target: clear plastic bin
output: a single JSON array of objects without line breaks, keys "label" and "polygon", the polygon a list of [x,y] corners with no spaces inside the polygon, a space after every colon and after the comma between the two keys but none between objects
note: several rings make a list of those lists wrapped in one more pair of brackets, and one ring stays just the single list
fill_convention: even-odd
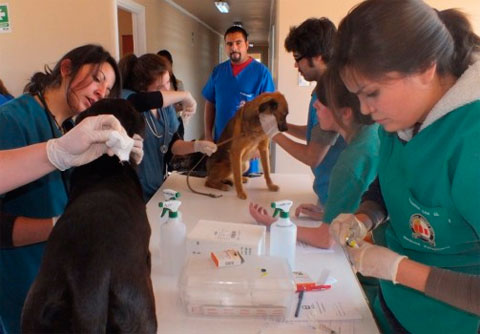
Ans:
[{"label": "clear plastic bin", "polygon": [[295,285],[292,273],[285,259],[277,257],[262,256],[245,258],[245,262],[237,266],[217,268],[211,259],[203,256],[196,256],[189,259],[184,268],[180,277],[179,284],[180,298],[189,314],[215,316],[256,317],[275,318],[283,319],[287,315],[295,293]]}]

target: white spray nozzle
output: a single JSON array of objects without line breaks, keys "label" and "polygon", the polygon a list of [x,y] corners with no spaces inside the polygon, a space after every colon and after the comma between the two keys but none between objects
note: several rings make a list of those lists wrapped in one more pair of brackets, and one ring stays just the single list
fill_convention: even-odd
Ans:
[{"label": "white spray nozzle", "polygon": [[289,215],[289,211],[291,207],[293,204],[293,202],[289,200],[285,200],[281,201],[272,202],[270,206],[274,209],[275,209],[273,216],[274,217],[278,215],[280,212],[280,217],[283,218],[287,218]]},{"label": "white spray nozzle", "polygon": [[180,197],[180,192],[178,192],[172,189],[164,189],[163,192],[164,196],[166,201],[173,200],[175,200]]},{"label": "white spray nozzle", "polygon": [[158,207],[163,208],[161,216],[162,218],[168,211],[169,213],[169,218],[174,218],[178,216],[178,208],[180,207],[181,203],[180,201],[176,200],[167,200],[169,201],[161,202],[160,202]]}]

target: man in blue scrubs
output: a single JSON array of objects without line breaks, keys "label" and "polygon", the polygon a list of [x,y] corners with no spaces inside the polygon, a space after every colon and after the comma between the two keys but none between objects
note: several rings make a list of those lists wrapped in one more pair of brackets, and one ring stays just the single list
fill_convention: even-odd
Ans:
[{"label": "man in blue scrubs", "polygon": [[[307,125],[288,124],[288,134],[305,141],[305,144],[299,143],[280,133],[272,139],[296,159],[310,166],[315,177],[313,188],[318,197],[318,204],[324,205],[326,202],[331,170],[335,164],[339,155],[346,146],[345,141],[337,133],[321,130],[313,104],[317,98],[314,89],[310,100]],[[296,67],[305,80],[318,82],[321,78],[333,53],[333,42],[336,31],[334,24],[326,18],[312,18],[305,21],[298,27],[292,27],[285,41],[285,49],[293,54]]]},{"label": "man in blue scrubs", "polygon": [[[219,64],[214,69],[208,81],[202,91],[203,96],[206,100],[205,107],[205,139],[216,142],[219,138],[226,125],[236,112],[244,103],[252,100],[263,92],[273,92],[275,89],[271,75],[267,67],[251,58],[247,53],[249,44],[247,39],[248,35],[246,31],[240,26],[233,26],[226,30],[224,37],[225,43],[225,52],[229,55],[229,60]],[[250,172],[255,172],[259,171],[251,168]]]}]

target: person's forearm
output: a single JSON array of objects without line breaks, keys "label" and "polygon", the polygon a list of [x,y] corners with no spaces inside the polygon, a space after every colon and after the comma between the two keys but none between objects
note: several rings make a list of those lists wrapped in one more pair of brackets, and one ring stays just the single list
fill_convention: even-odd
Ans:
[{"label": "person's forearm", "polygon": [[53,218],[37,219],[33,218],[21,217],[17,217],[14,224],[12,238],[14,247],[17,247],[46,241],[51,233],[53,226]]},{"label": "person's forearm", "polygon": [[431,268],[425,265],[411,260],[407,258],[401,260],[398,267],[396,278],[396,280],[398,283],[416,290],[423,292],[425,291],[425,287]]},{"label": "person's forearm", "polygon": [[184,155],[189,154],[194,152],[194,142],[192,141],[176,140],[173,144],[171,150],[174,155]]},{"label": "person's forearm", "polygon": [[21,148],[9,150],[0,151],[0,193],[2,194],[33,181],[55,170],[55,167],[49,162],[46,151],[46,143],[40,143]]},{"label": "person's forearm", "polygon": [[[273,141],[280,145],[287,152],[296,159],[309,166],[315,168],[319,162],[319,155],[325,156],[322,152],[310,151],[308,145],[298,143],[290,139],[285,135],[281,133],[273,137]],[[326,147],[325,150],[329,150]]]},{"label": "person's forearm", "polygon": [[304,242],[312,246],[320,248],[330,248],[333,244],[333,239],[329,233],[329,224],[322,224],[321,226],[314,228],[305,227],[297,226],[297,240]]},{"label": "person's forearm", "polygon": [[213,128],[215,117],[215,105],[208,101],[205,102],[204,124],[204,136],[205,140],[212,140],[213,136]]},{"label": "person's forearm", "polygon": [[303,126],[287,123],[288,128],[287,133],[297,138],[302,140],[306,140],[307,126]]},{"label": "person's forearm", "polygon": [[176,103],[181,102],[187,97],[187,94],[191,94],[187,91],[166,91],[162,90],[161,92],[163,97],[163,106],[168,106]]}]

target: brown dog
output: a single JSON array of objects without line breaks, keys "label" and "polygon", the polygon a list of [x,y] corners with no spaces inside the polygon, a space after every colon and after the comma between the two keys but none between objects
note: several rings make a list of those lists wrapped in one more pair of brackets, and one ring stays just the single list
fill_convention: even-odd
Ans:
[{"label": "brown dog", "polygon": [[[269,138],[262,129],[259,118],[260,113],[268,113],[273,114],[277,121],[279,131],[287,131],[286,117],[288,113],[288,108],[286,100],[282,94],[278,92],[272,93],[263,93],[253,100],[247,103],[237,111],[233,118],[228,122],[218,141],[219,146],[217,151],[211,156],[207,162],[207,168],[208,174],[205,186],[226,191],[229,189],[228,184],[232,184],[231,178],[233,173],[233,182],[237,192],[237,196],[241,199],[247,199],[242,183],[248,180],[241,175],[249,168],[249,161],[258,149],[260,153],[265,180],[270,191],[278,191],[279,187],[272,182],[270,175],[269,152]],[[220,144],[228,140],[226,144],[222,145]]]}]

